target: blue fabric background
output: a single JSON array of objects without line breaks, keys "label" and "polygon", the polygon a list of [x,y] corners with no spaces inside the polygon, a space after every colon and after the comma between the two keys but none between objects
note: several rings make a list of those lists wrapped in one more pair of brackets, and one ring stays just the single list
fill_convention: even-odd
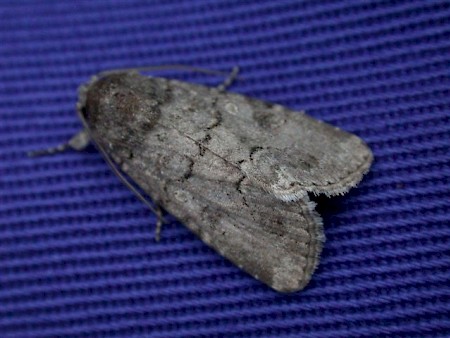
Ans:
[{"label": "blue fabric background", "polygon": [[[450,290],[449,168],[450,64],[450,3],[446,1],[289,1],[93,1],[1,1],[0,12],[0,337],[102,336],[151,337],[231,336],[244,337],[442,337],[450,335],[449,306]],[[239,64],[242,78],[230,90],[296,108],[356,134],[368,142],[376,157],[373,167],[358,188],[344,197],[319,200],[327,238],[320,266],[305,291],[286,295],[275,293],[212,251],[170,215],[160,243],[154,241],[155,216],[119,182],[93,147],[82,153],[70,152],[51,157],[28,158],[25,152],[59,144],[82,127],[75,114],[76,87],[97,72],[110,68],[178,63],[226,71]],[[181,79],[213,85],[222,79],[198,74],[170,72]]]}]

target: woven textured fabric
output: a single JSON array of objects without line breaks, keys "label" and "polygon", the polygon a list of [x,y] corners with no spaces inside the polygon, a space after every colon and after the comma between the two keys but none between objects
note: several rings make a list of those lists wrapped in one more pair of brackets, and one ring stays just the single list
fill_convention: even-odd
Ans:
[{"label": "woven textured fabric", "polygon": [[[116,337],[450,337],[450,218],[449,214],[450,140],[450,1],[231,1],[213,1],[1,1],[0,10],[0,337]],[[327,240],[319,267],[306,290],[292,294],[277,294],[214,252],[168,214],[160,243],[154,241],[155,216],[115,177],[93,146],[82,152],[68,152],[49,157],[28,158],[26,152],[61,144],[82,127],[75,113],[78,85],[88,80],[91,75],[105,69],[176,63],[226,71],[239,64],[242,76],[229,90],[301,110],[362,137],[375,154],[374,166],[359,186],[344,197],[321,198],[318,210],[323,216]],[[221,78],[175,71],[157,74],[210,85],[221,82]]]}]

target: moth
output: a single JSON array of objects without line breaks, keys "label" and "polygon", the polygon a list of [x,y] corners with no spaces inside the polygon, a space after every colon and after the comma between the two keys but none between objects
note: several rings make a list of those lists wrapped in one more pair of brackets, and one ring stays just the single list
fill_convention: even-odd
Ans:
[{"label": "moth", "polygon": [[[138,69],[102,72],[80,87],[77,110],[85,129],[65,144],[45,151],[48,155],[69,148],[81,150],[92,140],[122,180],[124,173],[149,195],[155,204],[172,214],[210,246],[254,277],[280,292],[291,292],[300,290],[306,286],[318,264],[324,238],[322,222],[308,194],[333,196],[345,193],[360,181],[371,165],[373,156],[367,145],[358,137],[300,112],[293,111],[285,107],[225,91],[236,75],[236,71],[219,87],[210,87],[169,79],[141,75]],[[162,219],[160,209],[155,208],[160,220]]]}]

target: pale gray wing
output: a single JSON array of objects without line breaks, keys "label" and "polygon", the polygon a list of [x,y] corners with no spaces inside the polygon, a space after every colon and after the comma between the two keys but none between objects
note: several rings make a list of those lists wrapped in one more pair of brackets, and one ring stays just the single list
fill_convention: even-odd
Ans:
[{"label": "pale gray wing", "polygon": [[173,86],[171,104],[161,108],[163,118],[160,123],[177,129],[188,137],[197,142],[201,148],[208,149],[241,169],[250,178],[263,188],[277,197],[287,201],[300,199],[306,196],[306,192],[321,193],[332,195],[344,193],[357,184],[368,170],[373,160],[372,152],[361,139],[321,121],[316,120],[301,112],[295,112],[279,105],[273,105],[237,94],[219,93],[213,88],[193,85],[175,81],[169,81]]},{"label": "pale gray wing", "polygon": [[[239,169],[206,149],[201,155],[198,146],[194,141],[180,137],[174,129],[160,129],[157,135],[152,135],[148,140],[148,146],[143,146],[133,157],[124,169],[142,188],[151,194],[154,199],[195,233],[206,243],[247,272],[278,291],[288,292],[302,289],[308,282],[318,262],[323,240],[323,232],[320,218],[314,210],[314,204],[305,198],[292,203],[286,203],[269,194],[245,177]],[[158,138],[163,145],[165,139],[170,139],[163,151],[157,150]]]},{"label": "pale gray wing", "polygon": [[[279,105],[271,105],[261,101],[244,97],[239,95],[230,94],[232,100],[239,103],[230,110],[227,96],[223,98],[224,103],[217,102],[231,111],[258,125],[259,131],[254,138],[255,145],[248,159],[241,164],[241,169],[251,177],[260,182],[262,186],[284,200],[294,200],[299,196],[304,196],[304,191],[320,194],[333,195],[345,193],[360,181],[371,165],[373,158],[371,151],[363,141],[355,135],[345,132],[331,125],[315,119],[302,112],[295,112]],[[232,114],[223,114],[223,125],[225,129],[237,119]]]}]

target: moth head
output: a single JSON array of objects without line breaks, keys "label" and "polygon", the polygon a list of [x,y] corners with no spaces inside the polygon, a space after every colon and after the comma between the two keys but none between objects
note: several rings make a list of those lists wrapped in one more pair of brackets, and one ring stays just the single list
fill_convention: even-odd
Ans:
[{"label": "moth head", "polygon": [[161,99],[158,95],[160,90],[153,80],[135,73],[116,73],[103,76],[95,80],[86,87],[85,98],[81,103],[79,109],[82,118],[87,125],[95,141],[99,143],[107,149],[127,149],[132,148],[142,141],[146,134],[152,130],[160,117],[160,112],[159,108]]}]

